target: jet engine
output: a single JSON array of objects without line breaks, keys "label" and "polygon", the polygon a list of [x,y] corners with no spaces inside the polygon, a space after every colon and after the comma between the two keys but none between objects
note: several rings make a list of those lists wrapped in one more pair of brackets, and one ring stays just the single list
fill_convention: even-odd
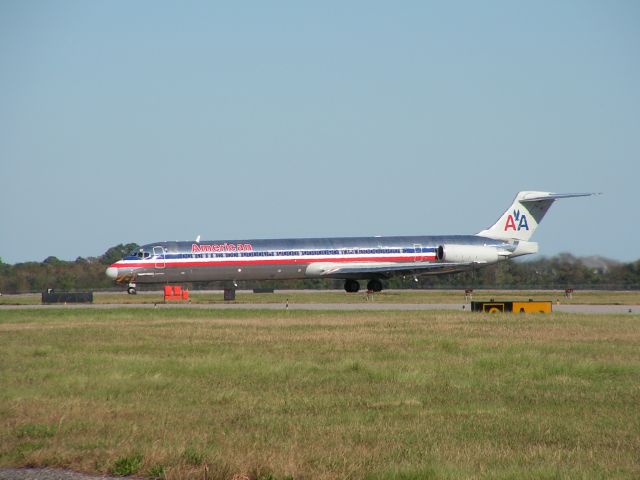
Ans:
[{"label": "jet engine", "polygon": [[499,257],[497,249],[489,246],[471,245],[440,245],[437,249],[437,259],[449,263],[492,263],[498,261]]}]

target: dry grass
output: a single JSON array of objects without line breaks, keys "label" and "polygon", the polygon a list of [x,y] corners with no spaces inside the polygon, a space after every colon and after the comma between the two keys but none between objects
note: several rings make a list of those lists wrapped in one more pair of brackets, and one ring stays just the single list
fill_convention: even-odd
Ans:
[{"label": "dry grass", "polygon": [[500,317],[444,312],[301,312],[120,310],[1,311],[0,320],[0,466],[49,465],[101,473],[136,472],[141,476],[175,478],[431,478],[637,478],[640,474],[640,388],[640,318],[632,315],[569,315]]}]

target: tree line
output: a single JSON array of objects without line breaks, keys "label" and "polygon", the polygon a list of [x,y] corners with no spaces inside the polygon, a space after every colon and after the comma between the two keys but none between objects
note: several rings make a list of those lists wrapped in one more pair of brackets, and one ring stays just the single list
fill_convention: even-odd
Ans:
[{"label": "tree line", "polygon": [[10,294],[16,293],[39,292],[51,288],[63,290],[111,289],[115,283],[105,275],[105,270],[108,266],[122,258],[127,254],[138,247],[134,242],[130,244],[122,244],[109,248],[102,256],[85,258],[79,257],[74,261],[62,261],[52,255],[41,262],[28,262],[12,265],[3,263],[0,259],[0,292]]},{"label": "tree line", "polygon": [[[560,255],[529,260],[508,261],[458,274],[397,277],[385,281],[385,288],[520,288],[563,289],[570,288],[585,289],[640,289],[640,260],[628,263],[621,263],[600,259],[596,267],[583,260],[567,253]],[[51,256],[41,262],[29,262],[12,265],[0,262],[0,293],[17,293],[38,292],[51,288],[62,290],[116,290],[121,288],[105,275],[105,269],[131,251],[139,247],[136,243],[115,245],[98,257],[78,258],[74,261],[64,261]],[[239,288],[272,288],[276,289],[293,288],[342,288],[343,280],[307,279],[303,280],[239,282]],[[187,286],[192,289],[219,289],[230,285],[223,282],[206,282]]]}]

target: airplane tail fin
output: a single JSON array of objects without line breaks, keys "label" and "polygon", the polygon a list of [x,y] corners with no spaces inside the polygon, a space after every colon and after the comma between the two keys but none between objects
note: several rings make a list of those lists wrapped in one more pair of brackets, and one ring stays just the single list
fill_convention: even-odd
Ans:
[{"label": "airplane tail fin", "polygon": [[546,192],[524,191],[518,193],[512,204],[494,225],[487,229],[477,233],[477,235],[501,240],[511,240],[528,241],[531,237],[548,210],[555,200],[566,198],[587,196],[594,195],[594,193],[569,193],[561,194]]}]

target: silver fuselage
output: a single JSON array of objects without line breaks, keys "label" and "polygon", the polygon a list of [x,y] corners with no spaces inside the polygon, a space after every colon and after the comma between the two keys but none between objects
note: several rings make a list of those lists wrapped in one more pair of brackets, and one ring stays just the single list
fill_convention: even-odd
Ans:
[{"label": "silver fuselage", "polygon": [[145,245],[109,267],[106,274],[120,282],[155,283],[289,279],[322,278],[361,279],[384,278],[404,273],[420,275],[425,274],[447,273],[466,270],[472,262],[445,262],[438,258],[438,248],[444,245],[458,245],[513,252],[513,243],[472,235],[450,236],[339,237],[335,238],[277,239],[160,242]]}]

